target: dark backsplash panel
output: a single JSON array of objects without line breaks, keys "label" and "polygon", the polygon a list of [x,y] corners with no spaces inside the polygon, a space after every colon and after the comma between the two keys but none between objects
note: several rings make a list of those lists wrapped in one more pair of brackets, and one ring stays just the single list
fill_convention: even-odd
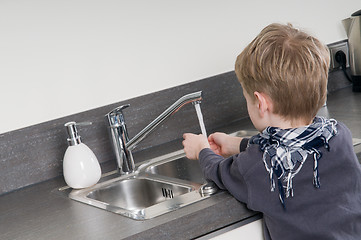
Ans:
[{"label": "dark backsplash panel", "polygon": [[[247,117],[247,110],[241,87],[233,71],[223,74],[149,94],[95,109],[13,131],[5,133],[0,135],[0,194],[50,179],[62,175],[62,161],[67,145],[64,123],[71,121],[81,122],[86,121],[94,122],[91,126],[78,127],[83,142],[89,146],[95,153],[100,163],[114,161],[114,157],[110,143],[104,115],[115,107],[128,103],[132,105],[124,111],[130,138],[138,132],[183,95],[197,91],[202,90],[203,99],[201,106],[205,123],[207,129],[211,130],[228,123]],[[134,152],[163,144],[177,139],[181,139],[184,132],[201,133],[193,104],[188,104],[168,119],[162,126],[157,129],[135,148]]]},{"label": "dark backsplash panel", "polygon": [[[103,166],[110,161],[114,163],[114,157],[109,139],[108,132],[105,122],[104,115],[117,106],[129,103],[131,106],[124,111],[130,138],[136,134],[169,106],[182,96],[189,93],[202,90],[203,100],[201,104],[204,120],[208,133],[228,125],[248,117],[246,103],[242,93],[242,89],[233,71],[208,78],[131,99],[95,109],[13,131],[5,133],[0,135],[0,195],[8,192],[62,175],[62,161],[67,145],[64,123],[71,121],[81,122],[86,121],[92,121],[92,126],[77,127],[84,143],[88,145],[94,152]],[[156,146],[179,139],[180,143],[184,132],[200,133],[198,121],[195,110],[192,104],[188,104],[176,113],[138,145],[133,152],[144,150]],[[351,85],[340,71],[330,73],[329,81],[329,92]]]}]

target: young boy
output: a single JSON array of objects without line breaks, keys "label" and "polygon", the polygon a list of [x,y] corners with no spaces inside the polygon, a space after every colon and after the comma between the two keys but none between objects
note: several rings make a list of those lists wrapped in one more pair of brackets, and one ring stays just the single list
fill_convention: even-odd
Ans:
[{"label": "young boy", "polygon": [[352,139],[349,129],[343,124],[334,120],[315,116],[326,100],[327,83],[329,64],[329,53],[327,48],[315,38],[289,25],[271,24],[264,29],[244,50],[237,58],[235,69],[238,78],[242,86],[250,118],[255,127],[261,133],[249,139],[243,139],[229,136],[223,133],[215,133],[207,137],[188,133],[184,134],[184,151],[189,159],[199,159],[200,164],[206,178],[213,181],[222,189],[227,189],[236,199],[247,204],[248,208],[263,213],[265,238],[278,240],[303,239],[361,239],[361,167],[353,150]]}]

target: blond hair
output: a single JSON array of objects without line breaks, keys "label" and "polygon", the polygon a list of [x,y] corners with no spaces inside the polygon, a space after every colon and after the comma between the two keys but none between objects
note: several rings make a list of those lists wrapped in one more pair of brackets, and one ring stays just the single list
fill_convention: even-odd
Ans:
[{"label": "blond hair", "polygon": [[292,25],[272,24],[264,28],[260,33],[242,52],[237,58],[235,66],[236,74],[245,91],[254,98],[254,91],[262,92],[268,95],[271,99],[273,103],[273,113],[277,114],[289,120],[301,119],[309,121],[314,118],[317,112],[326,101],[328,72],[330,59],[328,48],[317,39],[306,33],[292,27]]}]

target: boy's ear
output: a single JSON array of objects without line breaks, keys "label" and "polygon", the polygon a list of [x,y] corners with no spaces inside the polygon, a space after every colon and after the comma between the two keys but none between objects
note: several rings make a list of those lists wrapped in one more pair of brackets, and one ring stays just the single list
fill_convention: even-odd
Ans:
[{"label": "boy's ear", "polygon": [[258,109],[262,117],[263,117],[265,113],[272,110],[272,102],[271,102],[269,97],[266,94],[255,91],[254,93],[254,97],[255,96]]}]

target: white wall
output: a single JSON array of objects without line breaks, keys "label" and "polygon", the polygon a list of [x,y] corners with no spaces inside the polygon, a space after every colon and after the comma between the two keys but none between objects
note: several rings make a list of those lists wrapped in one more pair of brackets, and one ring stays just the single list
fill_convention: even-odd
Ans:
[{"label": "white wall", "polygon": [[361,8],[359,0],[308,0],[300,1],[278,0],[271,1],[211,0],[97,0],[0,0],[0,77],[1,85],[0,96],[1,116],[0,133],[28,126],[159,90],[233,70],[234,60],[247,43],[252,40],[261,29],[272,22],[291,23],[314,34],[326,43],[332,43],[346,38],[340,21]]}]

